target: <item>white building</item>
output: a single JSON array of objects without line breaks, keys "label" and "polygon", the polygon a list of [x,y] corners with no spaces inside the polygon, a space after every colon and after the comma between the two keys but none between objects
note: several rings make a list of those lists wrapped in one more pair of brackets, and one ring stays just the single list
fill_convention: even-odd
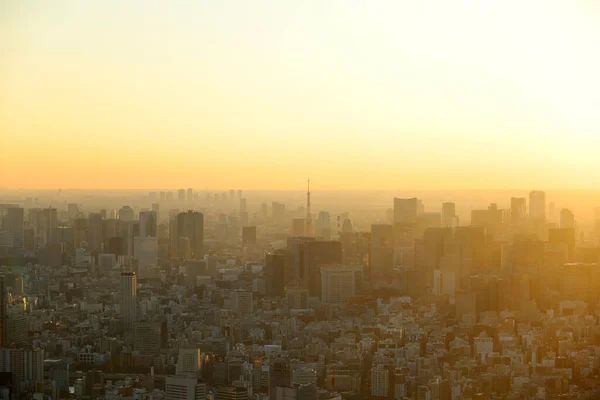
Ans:
[{"label": "white building", "polygon": [[321,266],[321,301],[327,304],[334,305],[342,305],[347,303],[350,298],[356,295],[360,288],[362,281],[363,268],[359,265],[355,266]]},{"label": "white building", "polygon": [[167,376],[165,379],[165,400],[206,400],[207,394],[206,384],[198,381],[198,378],[190,376],[191,377],[181,376]]},{"label": "white building", "polygon": [[485,363],[487,356],[493,352],[493,338],[489,337],[483,333],[474,339],[474,350],[475,356],[481,363]]}]

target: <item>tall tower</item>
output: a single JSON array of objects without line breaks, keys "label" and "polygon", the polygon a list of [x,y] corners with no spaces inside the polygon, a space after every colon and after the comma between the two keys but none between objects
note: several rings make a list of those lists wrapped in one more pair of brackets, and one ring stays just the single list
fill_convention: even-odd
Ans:
[{"label": "tall tower", "polygon": [[131,333],[133,332],[134,324],[136,318],[137,296],[137,277],[135,272],[123,272],[121,275],[121,308],[120,312],[124,322],[124,327],[127,332]]},{"label": "tall tower", "polygon": [[307,209],[306,226],[306,230],[305,234],[309,237],[312,233],[312,223],[310,205],[310,179],[308,179],[307,198]]}]

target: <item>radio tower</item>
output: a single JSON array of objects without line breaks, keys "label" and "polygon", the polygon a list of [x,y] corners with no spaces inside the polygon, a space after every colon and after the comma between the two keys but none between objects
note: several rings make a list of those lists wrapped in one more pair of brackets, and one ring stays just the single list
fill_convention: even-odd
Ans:
[{"label": "radio tower", "polygon": [[310,206],[310,179],[308,179],[307,201],[307,212],[305,232],[306,236],[310,236],[312,233],[312,224]]}]

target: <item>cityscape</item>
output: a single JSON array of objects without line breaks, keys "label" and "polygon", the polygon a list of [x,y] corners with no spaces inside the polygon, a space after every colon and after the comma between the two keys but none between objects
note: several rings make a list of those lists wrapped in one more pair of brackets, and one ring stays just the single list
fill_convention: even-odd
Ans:
[{"label": "cityscape", "polygon": [[2,225],[0,236],[2,348],[0,352],[3,398],[12,398],[169,399],[428,399],[594,399],[599,394],[600,342],[600,206],[590,226],[579,222],[572,210],[558,206],[543,190],[469,210],[450,200],[431,205],[418,198],[389,197],[387,206],[365,198],[362,203],[330,204],[332,211],[320,211],[323,201],[334,194],[307,189],[307,193],[279,193],[283,200],[266,202],[265,193],[236,190],[208,192],[191,188],[102,196],[102,192],[41,192],[39,197],[12,197],[0,206]]},{"label": "cityscape", "polygon": [[591,0],[166,0],[0,0],[0,400],[600,400],[600,2]]}]

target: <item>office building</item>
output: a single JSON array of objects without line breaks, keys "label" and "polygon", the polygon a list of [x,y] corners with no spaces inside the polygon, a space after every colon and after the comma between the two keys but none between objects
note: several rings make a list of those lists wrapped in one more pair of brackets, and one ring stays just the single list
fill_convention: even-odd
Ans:
[{"label": "office building", "polygon": [[571,210],[564,208],[560,210],[559,221],[559,227],[562,228],[570,229],[574,229],[576,228],[575,223],[575,219],[574,214]]},{"label": "office building", "polygon": [[135,220],[134,219],[134,213],[133,209],[129,206],[124,206],[119,209],[118,214],[118,219],[122,221],[126,221],[126,222]]},{"label": "office building", "polygon": [[394,207],[393,211],[394,219],[394,223],[412,223],[416,221],[418,213],[418,202],[417,198],[410,198],[406,199],[400,198],[394,198]]},{"label": "office building", "polygon": [[390,372],[387,366],[383,364],[376,364],[371,369],[371,391],[370,389],[371,396],[387,397],[389,393],[390,389]]},{"label": "office building", "polygon": [[121,275],[121,297],[120,312],[124,325],[125,332],[133,332],[134,328],[134,323],[136,319],[137,307],[137,277],[135,272],[123,272]]},{"label": "office building", "polygon": [[290,360],[283,358],[277,358],[270,362],[269,369],[269,396],[275,397],[277,387],[291,387],[291,371]]},{"label": "office building", "polygon": [[191,375],[195,376],[200,372],[202,358],[201,353],[199,348],[180,348],[177,360],[176,373],[179,375]]},{"label": "office building", "polygon": [[280,250],[273,253],[266,254],[265,257],[264,276],[266,283],[266,295],[274,297],[284,297],[284,282],[286,281],[285,274],[285,251]]},{"label": "office building", "polygon": [[567,261],[572,263],[575,259],[575,246],[576,244],[575,229],[571,228],[553,228],[549,230],[549,243],[559,249],[565,249],[567,256]]},{"label": "office building", "polygon": [[394,226],[385,224],[376,224],[371,226],[371,247],[370,251],[371,255],[371,272],[372,276],[382,276],[387,274],[387,277],[392,272],[394,264]]},{"label": "office building", "polygon": [[158,239],[155,237],[134,237],[134,257],[138,262],[138,268],[137,275],[138,279],[150,279],[158,277]]},{"label": "office building", "polygon": [[10,207],[5,210],[6,215],[4,216],[2,225],[4,230],[9,232],[13,234],[13,239],[14,247],[19,248],[24,248],[24,231],[25,227],[24,222],[24,208]]},{"label": "office building", "polygon": [[101,249],[104,237],[103,232],[103,221],[102,217],[100,213],[90,213],[88,219],[88,230],[87,237],[88,249],[92,252],[97,253],[101,251]]},{"label": "office building", "polygon": [[186,193],[185,189],[179,189],[178,192],[178,201],[181,203],[185,203],[186,199]]},{"label": "office building", "polygon": [[41,382],[44,378],[44,350],[40,349],[16,348],[0,348],[0,373],[12,373],[12,386],[14,394],[20,394],[30,392],[34,389],[37,383]]},{"label": "office building", "polygon": [[207,400],[207,391],[206,384],[194,376],[165,376],[165,391],[164,400]]},{"label": "office building", "polygon": [[242,229],[242,245],[255,245],[257,237],[256,232],[256,226],[243,226]]},{"label": "office building", "polygon": [[142,237],[157,237],[158,224],[157,211],[143,211],[139,213],[140,235]]},{"label": "office building", "polygon": [[510,216],[511,220],[511,227],[514,229],[522,228],[522,227],[525,222],[527,218],[526,198],[511,197],[511,202]]},{"label": "office building", "polygon": [[363,279],[363,268],[361,265],[349,266],[321,266],[321,301],[326,304],[331,305],[346,305],[349,299],[360,293]]},{"label": "office building", "polygon": [[310,296],[317,297],[321,296],[321,290],[320,267],[324,265],[340,265],[342,262],[342,249],[340,241],[309,241],[302,246],[303,258],[302,270],[303,284],[308,288]]},{"label": "office building", "polygon": [[458,226],[458,218],[456,215],[456,207],[455,203],[451,202],[443,202],[442,205],[442,211],[441,215],[442,223],[442,227],[450,228]]},{"label": "office building", "polygon": [[141,352],[143,354],[149,354],[158,355],[162,349],[168,347],[167,338],[168,333],[166,321],[151,321],[142,320],[134,322],[134,350]]},{"label": "office building", "polygon": [[546,221],[546,196],[545,192],[541,191],[531,191],[529,195],[529,218],[534,221]]},{"label": "office building", "polygon": [[321,211],[318,215],[316,222],[316,235],[319,240],[324,240],[326,241],[331,240],[332,231],[331,228],[331,220],[330,216],[328,212]]},{"label": "office building", "polygon": [[[175,223],[174,229],[175,237],[179,238],[184,237],[189,239],[190,243],[192,257],[198,259],[203,257],[204,253],[204,214],[190,210],[178,214]],[[177,250],[174,254],[178,254]]]}]

